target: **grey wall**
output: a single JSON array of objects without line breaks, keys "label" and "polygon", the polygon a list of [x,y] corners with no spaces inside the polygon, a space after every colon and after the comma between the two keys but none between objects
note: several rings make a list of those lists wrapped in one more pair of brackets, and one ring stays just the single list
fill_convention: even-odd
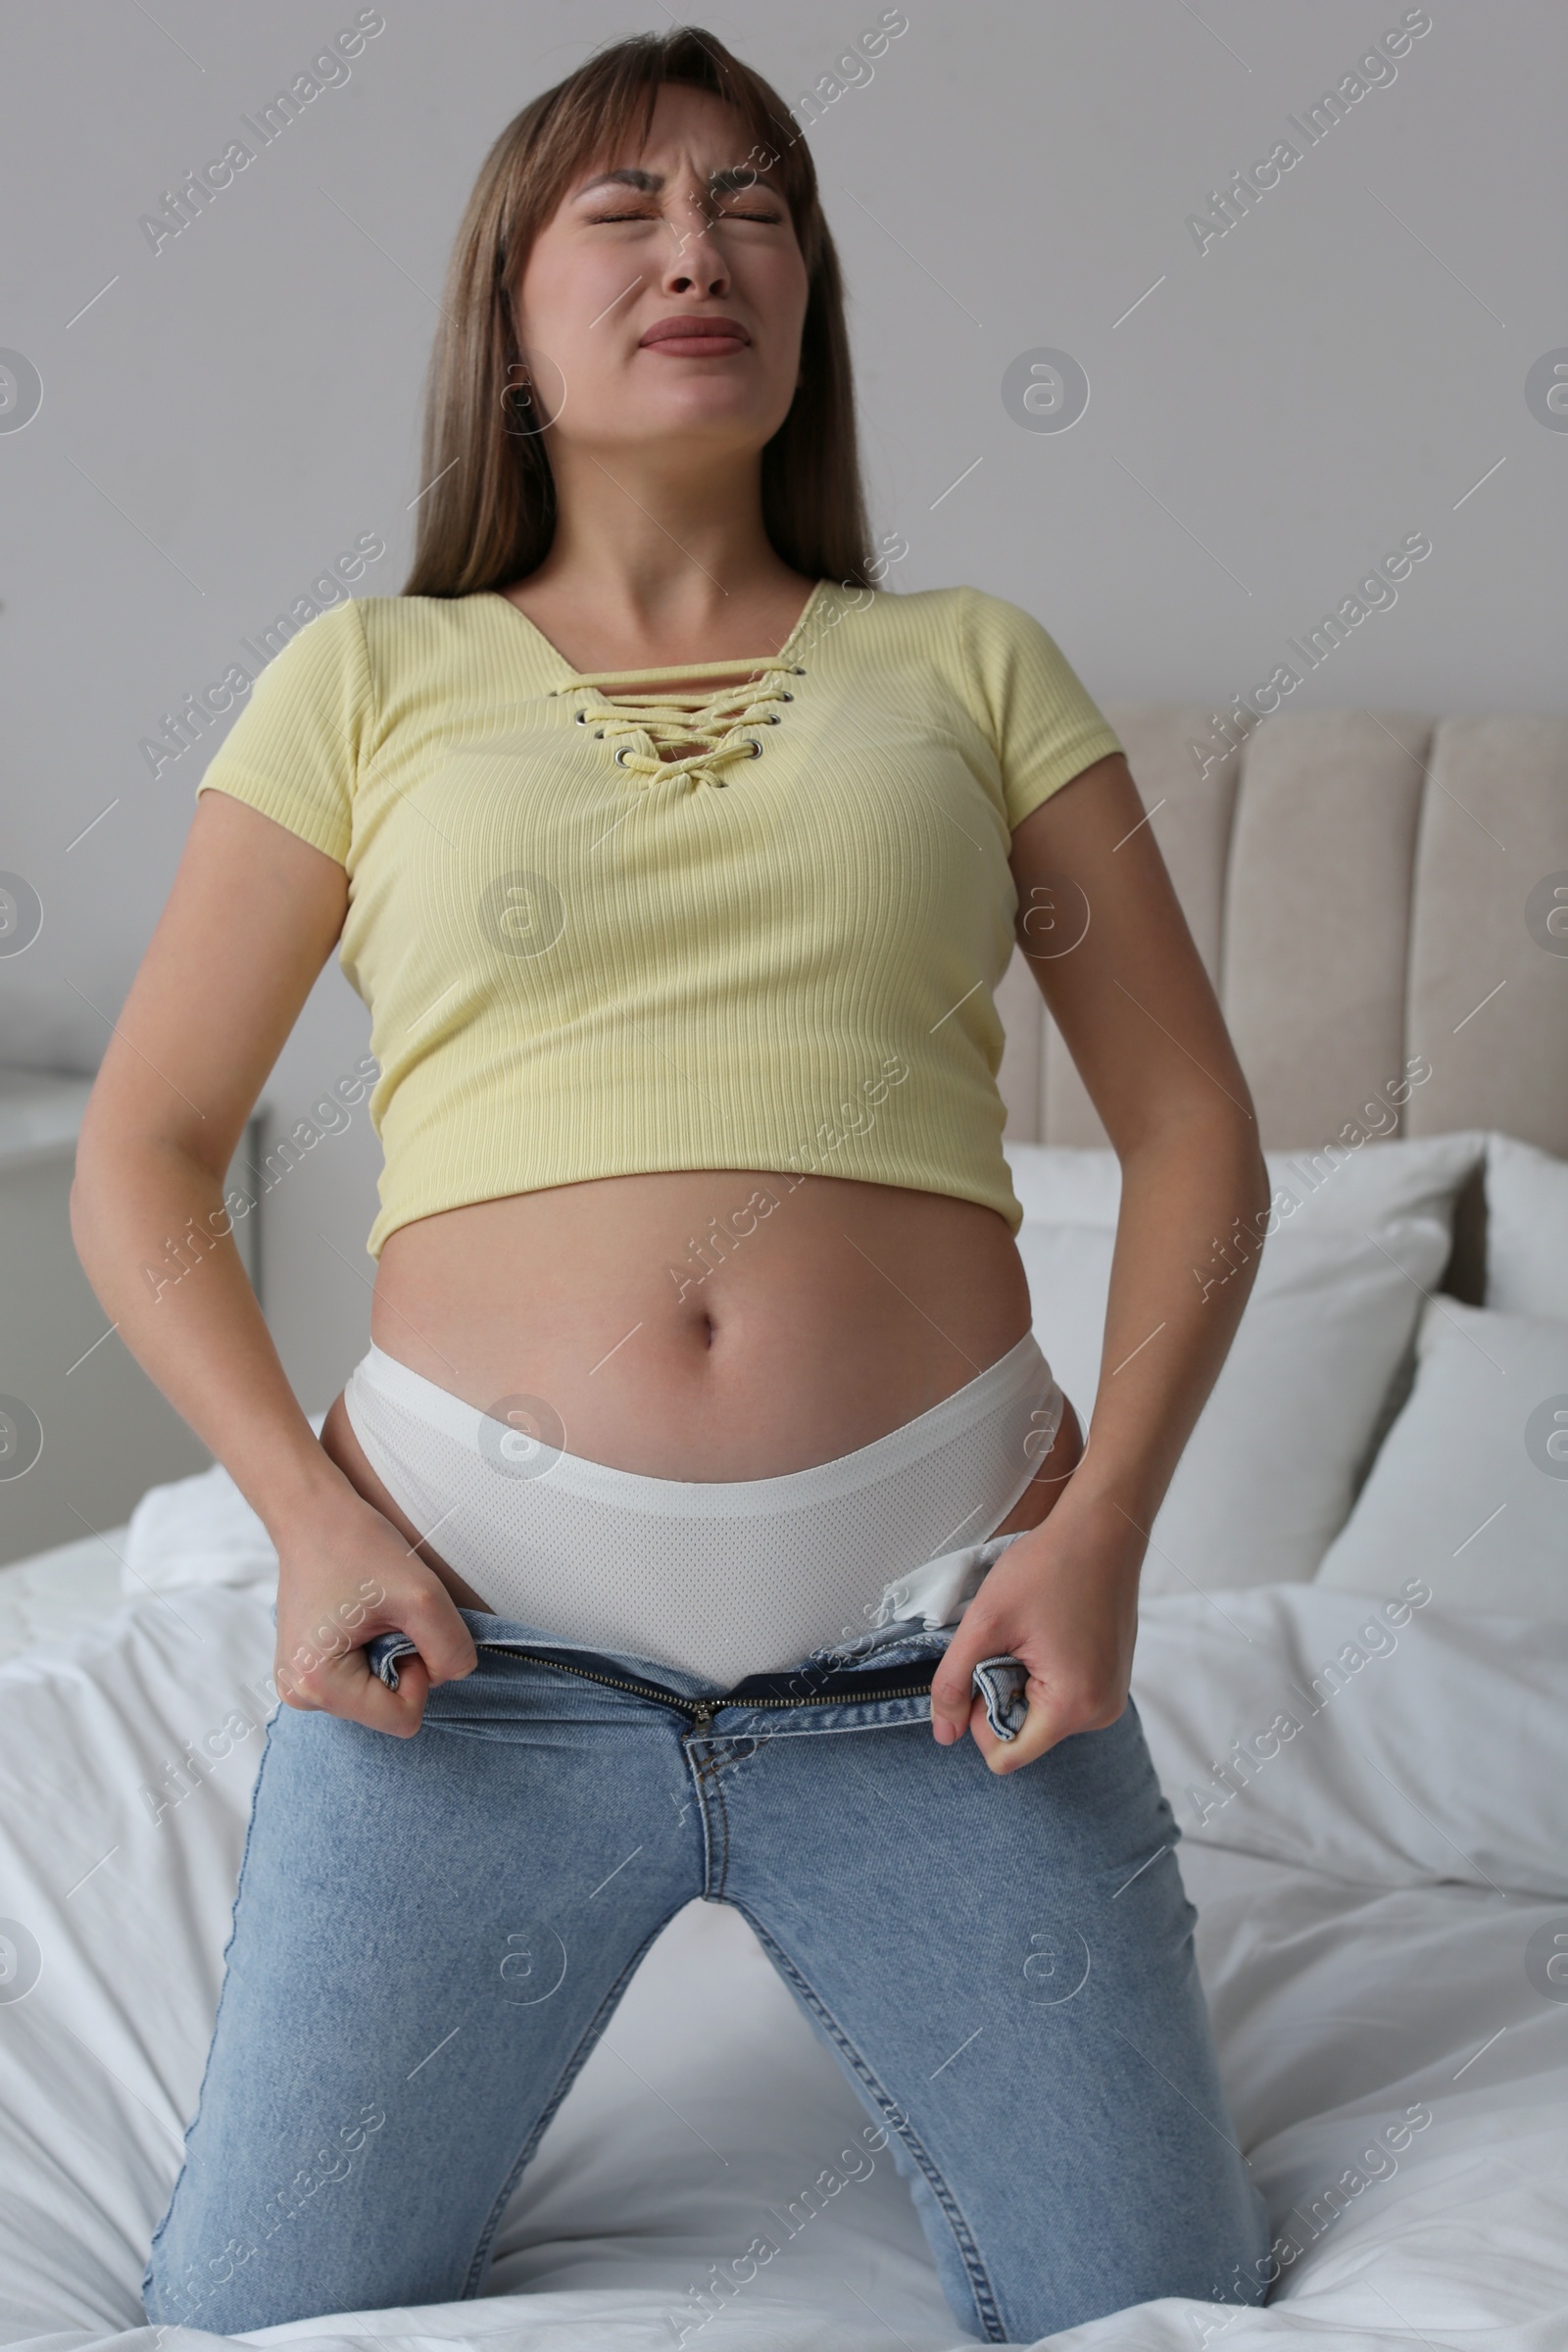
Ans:
[{"label": "grey wall", "polygon": [[[909,0],[906,25],[860,83],[828,95],[809,133],[849,280],[875,526],[909,542],[893,586],[970,581],[1039,613],[1098,697],[1231,701],[1291,661],[1303,675],[1288,708],[1372,703],[1433,712],[1563,710],[1564,432],[1527,376],[1568,338],[1560,266],[1568,21],[1549,0],[1433,0],[1428,30],[1312,144],[1292,123],[1414,11],[1333,0],[1260,10],[1233,0],[1023,0],[981,6]],[[332,0],[84,6],[7,10],[0,176],[10,251],[0,340],[37,369],[44,397],[30,423],[0,433],[0,628],[9,706],[0,758],[0,867],[26,876],[45,909],[37,941],[0,962],[0,1058],[91,1071],[166,893],[214,734],[154,776],[137,746],[364,533],[387,543],[358,591],[396,593],[410,553],[419,390],[448,245],[483,150],[515,109],[604,38],[668,22],[661,8],[390,0],[344,85],[325,90],[198,217],[155,251],[139,220],[360,12]],[[267,1199],[264,1300],[306,1406],[324,1405],[366,1339],[376,1152],[362,1109]],[[743,0],[703,17],[795,102],[882,11]],[[367,1018],[334,968],[324,975],[267,1090],[271,1116],[286,1128],[366,1050]],[[1432,550],[1314,670],[1287,651],[1411,533]],[[1004,393],[1042,349],[1066,354],[1088,377],[1088,409],[1064,430]],[[1301,156],[1221,234],[1209,196],[1287,138]]]}]

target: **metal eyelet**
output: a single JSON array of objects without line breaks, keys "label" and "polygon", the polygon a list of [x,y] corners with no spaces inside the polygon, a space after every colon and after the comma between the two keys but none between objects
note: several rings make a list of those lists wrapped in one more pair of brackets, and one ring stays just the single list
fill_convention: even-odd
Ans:
[{"label": "metal eyelet", "polygon": [[791,674],[804,675],[808,673],[803,665],[792,665]]},{"label": "metal eyelet", "polygon": [[595,731],[595,740],[603,740],[605,731],[602,727]]},{"label": "metal eyelet", "polygon": [[616,762],[624,767],[627,747],[622,746],[617,749],[613,756]]},{"label": "metal eyelet", "polygon": [[782,694],[782,699],[787,702],[793,702],[795,698],[792,692],[783,689]]},{"label": "metal eyelet", "polygon": [[773,724],[778,724],[782,722],[778,713],[769,713],[765,715],[764,723]]},{"label": "metal eyelet", "polygon": [[575,714],[575,723],[582,724],[586,724],[586,714],[584,710],[579,710]]},{"label": "metal eyelet", "polygon": [[751,757],[760,757],[762,748],[759,739],[751,738],[747,739],[751,746]]}]

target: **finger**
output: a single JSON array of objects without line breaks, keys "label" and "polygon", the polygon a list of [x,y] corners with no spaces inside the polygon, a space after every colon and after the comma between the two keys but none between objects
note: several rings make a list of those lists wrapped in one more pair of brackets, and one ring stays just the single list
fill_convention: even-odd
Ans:
[{"label": "finger", "polygon": [[1073,1727],[1065,1712],[1044,1695],[1025,1690],[1027,1712],[1024,1724],[1011,1740],[1004,1741],[993,1733],[981,1707],[983,1728],[976,1727],[973,1734],[990,1771],[1002,1778],[1032,1763],[1066,1737]]},{"label": "finger", "polygon": [[[394,1691],[365,1665],[356,1675],[351,1661],[345,1661],[324,1703],[329,1712],[372,1730],[401,1738],[413,1737],[419,1729],[431,1681],[422,1659],[416,1654],[398,1660],[398,1689]],[[364,1661],[363,1650],[356,1657]]]},{"label": "finger", "polygon": [[1000,1654],[994,1645],[972,1634],[960,1648],[957,1634],[950,1644],[931,1684],[931,1715],[933,1734],[939,1744],[950,1745],[959,1740],[970,1725],[975,1697],[972,1672],[981,1659]]},{"label": "finger", "polygon": [[360,1649],[302,1673],[279,1669],[275,1680],[283,1702],[301,1711],[322,1712],[399,1737],[411,1737],[419,1729],[430,1681],[422,1660],[416,1654],[399,1661],[399,1687],[395,1691],[370,1671],[365,1651]]},{"label": "finger", "polygon": [[989,1767],[994,1771],[1001,1769],[994,1759],[1005,1757],[1010,1759],[1023,1736],[1022,1730],[1010,1740],[1004,1739],[993,1730],[983,1696],[975,1695],[966,1728]]},{"label": "finger", "polygon": [[[472,1635],[446,1587],[434,1578],[398,1603],[396,1626],[415,1642],[431,1686],[466,1676],[478,1666],[478,1653]],[[404,1661],[399,1660],[400,1675],[404,1670]]]},{"label": "finger", "polygon": [[984,1703],[974,1688],[974,1669],[981,1661],[1013,1654],[1006,1636],[994,1627],[988,1632],[977,1627],[960,1650],[956,1635],[933,1679],[931,1690],[933,1735],[942,1745],[953,1744],[974,1726],[976,1707],[985,1721]]},{"label": "finger", "polygon": [[351,1718],[372,1730],[397,1737],[410,1738],[419,1731],[431,1681],[422,1660],[416,1655],[399,1661],[399,1687],[395,1692],[368,1671],[352,1693]]}]

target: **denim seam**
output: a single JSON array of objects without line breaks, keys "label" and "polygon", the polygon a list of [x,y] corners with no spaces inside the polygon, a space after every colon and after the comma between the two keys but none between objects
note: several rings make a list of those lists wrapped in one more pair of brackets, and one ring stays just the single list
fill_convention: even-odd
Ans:
[{"label": "denim seam", "polygon": [[[895,2130],[918,2164],[947,2220],[962,2261],[986,2341],[1007,2342],[991,2280],[962,2212],[938,2168],[912,2129],[886,2124],[889,2131]],[[752,1911],[734,1898],[726,1898],[747,1920],[776,1967],[815,2014],[852,2070],[886,2112],[904,2113],[897,2100],[885,2089],[820,1998]]]},{"label": "denim seam", "polygon": [[[701,1763],[691,1762],[704,1816],[704,1829],[706,1859],[704,1900],[723,1900],[730,1853],[730,1829],[721,1782],[723,1763],[730,1760],[709,1755]],[[712,1876],[712,1841],[709,1833],[709,1801],[704,1792],[704,1781],[711,1783],[715,1795],[722,1849],[716,1885]],[[691,1761],[690,1743],[687,1760]]]},{"label": "denim seam", "polygon": [[510,2197],[537,2149],[546,2130],[596,2046],[636,1970],[682,1904],[678,1905],[657,1923],[634,1952],[613,1984],[609,1987],[564,2067],[552,2099],[542,2112],[499,2193],[479,2238],[460,2299],[472,2299],[476,2294],[493,2239]]},{"label": "denim seam", "polygon": [[228,1959],[237,1934],[239,1912],[257,1811],[257,1799],[271,1748],[271,1728],[277,1709],[272,1710],[265,1725],[263,1752],[254,1787],[234,1897],[231,1907],[229,1933],[221,1955],[223,1975],[195,2111],[182,2138],[182,2163],[164,2213],[153,2235],[141,2283],[143,2302],[152,2284],[154,2262],[174,2208],[179,2189],[189,2168],[189,2143],[199,2123],[218,2039],[218,2032],[229,1986]]}]

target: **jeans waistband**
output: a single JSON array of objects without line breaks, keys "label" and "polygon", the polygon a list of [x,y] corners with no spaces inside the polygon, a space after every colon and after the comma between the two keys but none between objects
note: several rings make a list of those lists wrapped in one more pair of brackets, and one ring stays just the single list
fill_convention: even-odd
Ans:
[{"label": "jeans waistband", "polygon": [[[629,1653],[607,1652],[515,1620],[463,1608],[462,1613],[478,1648],[539,1655],[592,1681],[639,1687],[627,1694],[669,1703],[713,1738],[746,1737],[745,1718],[760,1717],[776,1734],[781,1710],[795,1717],[792,1730],[841,1728],[842,1710],[898,1705],[908,1720],[929,1715],[929,1704],[914,1707],[952,1640],[954,1626],[903,1622],[813,1653],[784,1672],[749,1676],[728,1689],[694,1674]],[[1005,1741],[1017,1736],[1028,1710],[1022,1693],[1029,1669],[1015,1656],[1002,1654],[979,1661],[972,1673],[972,1690],[982,1699],[993,1734]],[[395,1629],[375,1637],[366,1645],[368,1666],[390,1690],[398,1687],[397,1659],[413,1654],[417,1646],[408,1635]],[[732,1718],[721,1732],[711,1728],[720,1713]],[[1012,1540],[1008,1537],[973,1550],[997,1549]],[[804,1719],[813,1709],[820,1713],[815,1726]],[[910,1687],[888,1690],[889,1679]]]}]

